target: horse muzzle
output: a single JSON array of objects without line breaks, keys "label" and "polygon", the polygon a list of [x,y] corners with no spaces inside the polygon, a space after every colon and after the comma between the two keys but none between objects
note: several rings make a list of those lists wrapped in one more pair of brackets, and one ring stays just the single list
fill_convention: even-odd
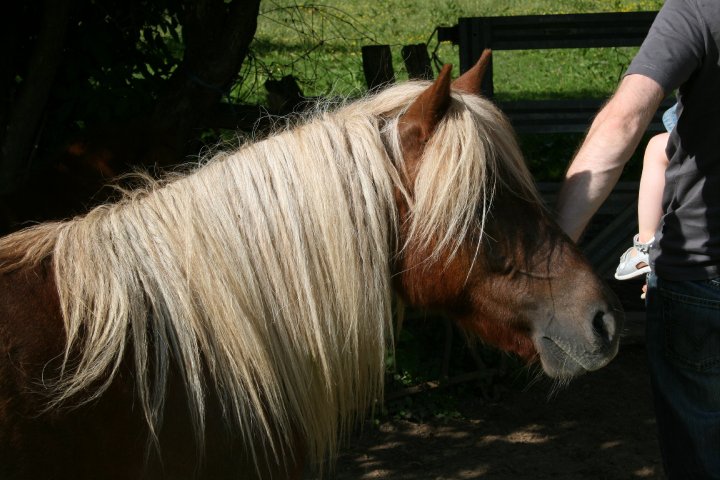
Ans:
[{"label": "horse muzzle", "polygon": [[533,334],[533,342],[537,350],[540,361],[546,374],[554,378],[570,378],[586,372],[600,369],[609,363],[618,352],[620,336],[624,321],[624,314],[617,301],[611,301],[603,308],[589,308],[590,311],[583,315],[585,319],[579,322],[572,322],[577,328],[568,328],[567,322],[563,322],[555,317],[545,328],[539,329]]}]

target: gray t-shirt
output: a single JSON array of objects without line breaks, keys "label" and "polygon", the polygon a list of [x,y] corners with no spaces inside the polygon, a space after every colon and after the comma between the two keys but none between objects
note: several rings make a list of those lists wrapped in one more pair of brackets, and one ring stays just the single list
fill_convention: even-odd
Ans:
[{"label": "gray t-shirt", "polygon": [[701,280],[720,276],[720,0],[667,0],[657,16],[646,39],[625,74],[641,74],[658,81],[667,95],[678,89],[678,123],[670,135],[667,152],[670,163],[666,172],[666,184],[663,196],[663,217],[651,255],[651,262],[657,275],[670,280]]}]

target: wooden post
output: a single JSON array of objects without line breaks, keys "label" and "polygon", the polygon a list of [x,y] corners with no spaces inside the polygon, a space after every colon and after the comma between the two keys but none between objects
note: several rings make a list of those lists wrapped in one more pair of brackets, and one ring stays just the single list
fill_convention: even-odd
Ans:
[{"label": "wooden post", "polygon": [[[494,95],[493,66],[493,56],[491,55],[481,82],[481,90],[484,96],[491,99]],[[491,48],[493,31],[492,24],[488,21],[483,21],[481,30],[482,34],[482,48],[480,48],[480,55],[476,58],[479,60],[480,56],[485,49]]]},{"label": "wooden post", "polygon": [[395,81],[392,60],[391,50],[389,45],[372,45],[362,47],[363,70],[367,85],[369,90],[374,90]]},{"label": "wooden post", "polygon": [[424,79],[428,80],[433,78],[433,72],[431,66],[430,58],[428,53],[426,44],[422,43],[421,44],[407,45],[402,48],[401,53],[408,75],[410,79]]},{"label": "wooden post", "polygon": [[283,114],[291,112],[303,101],[303,94],[294,76],[288,75],[279,80],[274,80],[270,79],[266,81],[264,85],[267,92],[268,103],[272,112]]}]

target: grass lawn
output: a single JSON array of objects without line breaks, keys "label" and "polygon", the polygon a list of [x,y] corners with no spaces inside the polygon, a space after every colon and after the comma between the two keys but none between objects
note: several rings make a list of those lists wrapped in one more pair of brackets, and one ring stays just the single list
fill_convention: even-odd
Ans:
[{"label": "grass lawn", "polygon": [[[427,42],[430,50],[436,49],[440,62],[456,64],[455,75],[459,71],[458,48],[447,43],[439,44],[433,33],[436,26],[456,24],[459,17],[622,11],[658,10],[663,2],[659,0],[383,0],[376,1],[357,0],[263,0],[257,33],[251,48],[252,57],[243,68],[241,81],[231,94],[235,100],[263,104],[265,95],[263,84],[269,78],[278,79],[285,75],[295,75],[305,96],[358,96],[366,90],[362,69],[361,50],[362,45],[387,44],[393,50],[395,74],[398,81],[408,78],[399,53],[403,45]],[[499,51],[494,54],[494,74],[496,95],[499,100],[588,97],[604,98],[612,92],[634,53],[636,48],[609,48],[518,51]],[[558,179],[582,136],[575,135],[522,136],[521,141],[534,173],[542,180]],[[635,175],[638,168],[630,167],[631,175]]]},{"label": "grass lawn", "polygon": [[[301,2],[294,0],[266,0],[262,3],[257,34],[252,46],[253,58],[243,71],[243,83],[233,94],[248,101],[262,102],[264,94],[262,85],[267,78],[279,78],[290,73],[300,80],[303,91],[308,95],[356,95],[365,90],[360,50],[363,45],[386,44],[391,46],[395,58],[394,65],[397,79],[407,78],[399,52],[403,45],[428,42],[431,50],[437,46],[436,36],[431,38],[436,25],[455,25],[459,17],[474,16],[657,10],[663,2],[659,0],[415,0],[382,0],[378,1],[324,0]],[[497,94],[501,97],[541,98],[578,95],[585,96],[589,93],[606,94],[611,91],[634,53],[632,48],[609,49],[495,52]],[[459,65],[457,47],[444,43],[438,47],[438,56],[444,62]]]}]

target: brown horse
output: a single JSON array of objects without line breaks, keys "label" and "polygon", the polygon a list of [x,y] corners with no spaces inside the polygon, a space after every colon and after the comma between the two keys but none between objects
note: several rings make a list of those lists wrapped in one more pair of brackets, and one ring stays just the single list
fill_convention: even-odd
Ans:
[{"label": "brown horse", "polygon": [[470,333],[532,362],[539,361],[550,376],[564,379],[605,366],[617,352],[621,319],[616,305],[586,262],[545,212],[507,121],[493,105],[477,95],[487,59],[485,54],[477,66],[451,84],[448,66],[433,84],[412,82],[393,87],[332,112],[318,111],[302,125],[214,158],[191,173],[129,193],[117,204],[105,205],[71,221],[43,224],[0,240],[0,479],[254,478],[300,478],[303,469],[331,466],[339,441],[382,396],[385,351],[392,344],[391,309],[393,290],[411,305],[444,310]]}]

